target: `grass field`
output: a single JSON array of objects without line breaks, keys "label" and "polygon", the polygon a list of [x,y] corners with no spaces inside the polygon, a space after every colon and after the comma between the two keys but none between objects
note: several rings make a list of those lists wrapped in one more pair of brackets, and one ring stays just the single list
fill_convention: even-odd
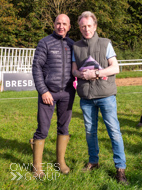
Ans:
[{"label": "grass field", "polygon": [[116,78],[125,78],[138,77],[142,77],[142,72],[140,71],[124,71],[120,72],[120,73],[116,75]]},{"label": "grass field", "polygon": [[74,102],[72,119],[69,127],[71,136],[71,138],[66,151],[66,161],[71,170],[70,175],[63,175],[58,172],[57,169],[53,166],[56,161],[56,114],[54,113],[48,137],[46,139],[43,160],[46,177],[42,180],[36,180],[32,175],[31,169],[32,157],[32,152],[28,142],[35,132],[37,124],[36,120],[37,104],[37,91],[21,92],[4,92],[0,93],[0,132],[1,130],[0,139],[0,189],[5,190],[19,190],[26,189],[30,190],[34,189],[51,190],[57,189],[62,190],[117,190],[121,190],[125,189],[138,190],[142,189],[142,128],[137,127],[140,118],[142,107],[142,103],[141,99],[142,95],[142,86],[129,86],[125,87],[118,87],[117,101],[118,107],[118,116],[125,146],[125,151],[127,162],[126,176],[129,182],[129,186],[124,186],[116,183],[115,174],[116,170],[115,169],[112,157],[112,152],[111,143],[101,116],[99,113],[99,122],[98,133],[100,152],[99,154],[100,158],[99,162],[100,164],[100,169],[84,173],[82,171],[83,166],[88,162],[88,155],[87,146],[85,138],[85,132],[82,113],[79,104],[79,98],[76,94],[75,102]]}]

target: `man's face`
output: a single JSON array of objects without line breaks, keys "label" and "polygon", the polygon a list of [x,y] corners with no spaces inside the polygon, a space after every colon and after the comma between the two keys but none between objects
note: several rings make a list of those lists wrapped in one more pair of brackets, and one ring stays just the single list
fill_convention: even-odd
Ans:
[{"label": "man's face", "polygon": [[92,18],[93,17],[86,17],[88,18],[84,17],[80,20],[79,25],[79,27],[81,32],[84,37],[84,38],[89,39],[93,37],[95,30],[96,32],[97,24],[95,24]]},{"label": "man's face", "polygon": [[58,16],[55,21],[54,25],[54,29],[56,33],[60,35],[64,38],[69,30],[70,30],[70,20],[68,16],[64,14],[62,14]]}]

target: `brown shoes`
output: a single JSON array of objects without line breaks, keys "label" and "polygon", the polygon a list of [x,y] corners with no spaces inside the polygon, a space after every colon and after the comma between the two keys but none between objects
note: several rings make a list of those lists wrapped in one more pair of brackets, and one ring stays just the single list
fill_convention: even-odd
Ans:
[{"label": "brown shoes", "polygon": [[[116,178],[119,184],[120,183],[124,185],[129,185],[126,178],[125,173],[125,169],[123,169],[119,168],[118,170],[117,168],[117,173]],[[88,163],[85,168],[82,169],[83,172],[88,171],[95,170],[93,169],[98,169],[99,168],[99,164],[97,162],[96,164]]]},{"label": "brown shoes", "polygon": [[83,172],[88,171],[95,170],[93,169],[98,169],[99,168],[99,164],[97,162],[96,164],[88,163],[85,168],[82,169]]},{"label": "brown shoes", "polygon": [[125,169],[123,169],[119,168],[118,170],[117,168],[117,173],[116,178],[119,184],[120,183],[125,185],[129,185],[128,184],[125,174]]}]

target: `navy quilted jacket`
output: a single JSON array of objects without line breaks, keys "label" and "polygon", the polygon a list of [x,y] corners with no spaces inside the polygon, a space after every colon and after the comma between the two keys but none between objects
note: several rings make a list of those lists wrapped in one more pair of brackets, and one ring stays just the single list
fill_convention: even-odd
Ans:
[{"label": "navy quilted jacket", "polygon": [[69,37],[61,38],[63,37],[58,35],[54,32],[50,35],[40,40],[37,46],[35,53],[32,67],[32,71],[36,89],[41,95],[48,91],[57,92],[64,90],[65,90],[73,84],[74,77],[72,76],[71,67],[72,69],[71,61],[71,57],[73,41]]}]

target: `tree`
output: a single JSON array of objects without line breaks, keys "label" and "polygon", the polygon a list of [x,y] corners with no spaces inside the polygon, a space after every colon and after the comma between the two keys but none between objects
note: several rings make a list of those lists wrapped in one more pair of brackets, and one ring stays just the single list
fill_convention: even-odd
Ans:
[{"label": "tree", "polygon": [[[40,22],[42,26],[42,30],[43,30],[47,33],[52,33],[52,32],[54,29],[54,23],[56,16],[63,13],[68,15],[69,17],[73,11],[74,10],[79,8],[82,4],[83,0],[77,1],[79,0],[67,0],[69,1],[63,0],[46,0],[48,1],[42,0],[35,0],[34,8],[35,16]],[[76,22],[76,17],[75,20]]]},{"label": "tree", "polygon": [[142,40],[142,34],[141,36],[142,32],[142,1],[140,0],[129,0],[128,3],[129,3],[129,7],[128,12],[130,16],[130,19],[128,23],[129,27],[128,35],[129,37],[127,38],[127,42],[129,46],[130,49],[134,50],[136,48],[141,48]]},{"label": "tree", "polygon": [[81,34],[77,23],[77,19],[80,14],[84,11],[88,10],[94,12],[98,20],[98,26],[97,31],[99,36],[109,38],[112,40],[114,46],[121,50],[129,49],[133,50],[137,49],[141,49],[142,41],[142,35],[141,37],[142,29],[142,0],[77,0],[29,0],[0,0],[0,25],[1,29],[0,38],[0,46],[25,47],[35,47],[40,39],[47,35],[51,34],[54,29],[54,21],[57,15],[62,13],[66,14],[70,17],[71,23],[71,29],[69,33],[71,38],[76,41],[81,38]]},{"label": "tree", "polygon": [[15,46],[19,43],[17,37],[17,36],[19,33],[23,28],[22,26],[25,19],[19,18],[19,20],[16,16],[17,10],[12,6],[14,5],[10,3],[6,0],[1,0],[0,3],[0,26],[1,30],[0,37],[0,44],[1,46],[5,46],[6,43],[6,46],[10,46],[14,47]]},{"label": "tree", "polygon": [[125,35],[126,25],[125,23],[127,19],[127,10],[129,6],[128,5],[127,0],[120,1],[116,0],[91,0],[86,2],[88,6],[90,11],[94,12],[98,20],[98,29],[97,29],[99,36],[110,38],[115,46],[123,48],[125,48],[125,39],[124,41]]}]

